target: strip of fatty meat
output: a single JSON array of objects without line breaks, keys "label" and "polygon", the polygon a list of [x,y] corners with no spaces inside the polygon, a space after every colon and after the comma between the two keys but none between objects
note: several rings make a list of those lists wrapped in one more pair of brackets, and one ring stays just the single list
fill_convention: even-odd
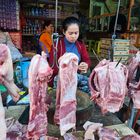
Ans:
[{"label": "strip of fatty meat", "polygon": [[[7,88],[8,92],[9,93],[10,93],[13,98],[14,101],[18,101],[20,96],[18,93],[20,91],[16,85],[14,84],[13,75],[13,65],[10,52],[9,47],[4,44],[0,44],[0,83],[4,85]],[[5,111],[2,103],[2,99],[0,95],[0,125],[1,123],[0,132],[0,139],[2,140],[6,140],[6,131],[7,127],[6,129],[5,115]]]},{"label": "strip of fatty meat", "polygon": [[56,97],[56,109],[54,117],[54,121],[55,123],[60,125],[60,130],[62,137],[69,129],[74,128],[75,128],[76,122],[76,107],[77,103],[76,100],[77,82],[77,78],[78,62],[78,58],[75,54],[71,53],[65,53],[59,60],[59,70],[57,86]]},{"label": "strip of fatty meat", "polygon": [[[139,80],[138,81],[136,77],[137,69],[139,72],[140,68],[140,51],[138,52],[137,52],[136,56],[132,58],[128,61],[128,67],[129,73],[128,78],[129,76],[129,81],[128,81],[129,83],[129,87],[128,85],[129,89],[129,94],[133,101],[134,107],[138,109],[140,109],[140,80]],[[139,79],[139,76],[138,78]]]},{"label": "strip of fatty meat", "polygon": [[125,136],[122,138],[120,139],[123,140],[140,140],[140,136],[136,134],[132,134],[134,135],[129,135]]},{"label": "strip of fatty meat", "polygon": [[119,111],[123,104],[125,96],[128,90],[127,88],[127,84],[128,72],[127,67],[120,63],[117,66],[117,62],[110,62],[107,60],[102,60],[93,70],[89,78],[89,85],[91,92],[91,99],[101,107],[101,110],[103,114],[109,111],[113,113]]},{"label": "strip of fatty meat", "polygon": [[48,125],[47,118],[47,114],[48,106],[46,102],[47,98],[47,94],[48,82],[53,72],[48,63],[46,57],[45,53],[42,53],[42,57],[41,55],[36,55],[32,58],[28,73],[29,77],[29,85],[30,103],[30,111],[28,127],[27,137],[33,139],[38,139],[41,137],[45,136],[47,133],[47,123]]}]

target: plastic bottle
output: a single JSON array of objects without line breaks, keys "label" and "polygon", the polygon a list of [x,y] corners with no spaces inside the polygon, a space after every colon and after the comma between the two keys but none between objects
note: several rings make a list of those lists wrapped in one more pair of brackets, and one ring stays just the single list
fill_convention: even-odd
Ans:
[{"label": "plastic bottle", "polygon": [[17,66],[15,71],[17,82],[17,84],[22,84],[22,77],[21,66]]}]

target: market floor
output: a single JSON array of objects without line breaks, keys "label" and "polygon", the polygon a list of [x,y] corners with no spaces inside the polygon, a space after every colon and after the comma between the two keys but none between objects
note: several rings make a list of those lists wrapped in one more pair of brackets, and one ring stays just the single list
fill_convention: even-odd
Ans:
[{"label": "market floor", "polygon": [[[93,107],[93,112],[91,117],[92,118],[88,120],[90,121],[99,123],[103,123],[104,126],[113,125],[122,123],[120,119],[114,114],[112,113],[108,113],[104,115],[101,113],[100,108],[96,105],[94,106]],[[11,106],[7,108],[5,106],[5,113],[6,115],[5,114],[6,118],[7,118],[14,117],[12,118],[18,119],[26,107],[25,105],[19,105],[15,106]],[[82,129],[82,125],[78,128]]]}]

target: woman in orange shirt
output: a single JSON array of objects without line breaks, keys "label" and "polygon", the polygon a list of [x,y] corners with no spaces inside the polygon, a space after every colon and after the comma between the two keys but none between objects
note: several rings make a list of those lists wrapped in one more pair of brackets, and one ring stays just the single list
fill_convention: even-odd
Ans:
[{"label": "woman in orange shirt", "polygon": [[54,30],[54,27],[51,21],[49,20],[48,20],[44,22],[44,26],[43,29],[44,29],[41,34],[39,40],[39,44],[41,47],[42,51],[43,51],[47,54],[49,54],[52,46],[53,41],[52,43],[52,34]]}]

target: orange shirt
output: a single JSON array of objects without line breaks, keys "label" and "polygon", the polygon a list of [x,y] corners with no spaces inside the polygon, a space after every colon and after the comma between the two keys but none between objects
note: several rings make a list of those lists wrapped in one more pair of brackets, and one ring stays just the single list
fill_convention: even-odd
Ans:
[{"label": "orange shirt", "polygon": [[42,34],[40,37],[39,41],[41,42],[41,46],[43,51],[46,52],[46,50],[47,50],[49,54],[52,46],[52,39],[50,34],[46,32],[45,32],[43,33]]}]

